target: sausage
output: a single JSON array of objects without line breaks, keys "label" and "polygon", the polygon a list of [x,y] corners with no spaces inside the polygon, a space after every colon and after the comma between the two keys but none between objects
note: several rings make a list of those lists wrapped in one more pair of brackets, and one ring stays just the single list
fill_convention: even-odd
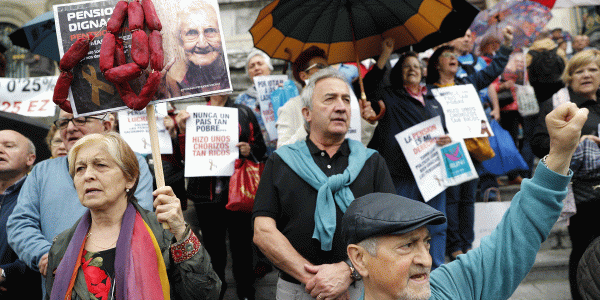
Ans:
[{"label": "sausage", "polygon": [[102,73],[113,67],[115,58],[116,43],[116,39],[114,34],[107,32],[104,36],[102,42],[100,51],[99,66]]},{"label": "sausage", "polygon": [[161,71],[164,67],[164,54],[162,44],[162,36],[160,32],[156,30],[154,30],[150,33],[149,38],[150,61],[150,65],[152,70]]},{"label": "sausage", "polygon": [[114,33],[118,33],[120,31],[128,11],[128,2],[122,0],[116,4],[110,19],[107,23],[106,27],[108,32]]},{"label": "sausage", "polygon": [[91,37],[83,37],[76,40],[76,41],[62,57],[59,64],[59,68],[63,71],[69,71],[82,60],[86,56],[89,51]]},{"label": "sausage", "polygon": [[157,91],[162,78],[161,72],[157,71],[152,71],[154,72],[150,73],[148,77],[146,82],[142,88],[139,97],[143,99],[147,99],[148,100],[143,107],[147,106],[148,102],[152,100]]},{"label": "sausage", "polygon": [[128,19],[129,29],[130,31],[139,30],[143,29],[144,23],[144,13],[143,9],[141,5],[138,1],[131,1],[128,6]]},{"label": "sausage", "polygon": [[150,0],[141,0],[141,4],[143,8],[144,12],[146,26],[151,30],[156,30],[161,31],[162,29],[162,25],[159,19],[152,1]]},{"label": "sausage", "polygon": [[138,64],[142,69],[147,69],[149,62],[149,42],[147,34],[142,30],[137,30],[133,32],[132,37],[131,52],[131,56],[134,62]]},{"label": "sausage", "polygon": [[115,65],[118,66],[126,64],[126,57],[124,52],[124,48],[123,41],[121,38],[117,38],[116,40],[115,55]]},{"label": "sausage", "polygon": [[69,93],[70,86],[73,79],[73,74],[70,72],[61,72],[57,80],[54,91],[53,96],[53,102],[59,106],[63,110],[68,113],[72,113],[71,105],[67,98]]},{"label": "sausage", "polygon": [[105,78],[109,81],[115,84],[124,82],[129,81],[136,78],[141,75],[142,69],[135,63],[129,63],[127,64],[118,66],[108,70],[104,74]]}]

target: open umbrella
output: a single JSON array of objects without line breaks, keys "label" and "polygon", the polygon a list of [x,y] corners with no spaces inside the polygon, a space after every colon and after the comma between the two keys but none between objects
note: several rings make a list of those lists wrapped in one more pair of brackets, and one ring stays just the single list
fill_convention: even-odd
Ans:
[{"label": "open umbrella", "polygon": [[56,61],[60,60],[56,34],[56,30],[54,20],[54,16],[52,11],[50,11],[38,16],[13,32],[9,36],[13,44],[28,49],[33,53],[47,57]]},{"label": "open umbrella", "polygon": [[472,23],[470,28],[477,36],[476,44],[479,44],[482,38],[488,35],[495,35],[502,41],[502,36],[501,29],[509,25],[515,29],[513,33],[514,37],[513,44],[514,48],[520,48],[528,45],[534,41],[538,33],[541,32],[552,16],[548,7],[537,2],[525,0],[509,0],[498,3],[492,8],[481,11]]},{"label": "open umbrella", "polygon": [[478,12],[475,7],[463,0],[342,0],[334,1],[312,0],[276,0],[262,9],[250,31],[253,37],[254,45],[272,57],[290,61],[294,61],[302,51],[312,46],[317,46],[326,52],[329,64],[344,62],[354,62],[379,55],[381,51],[381,42],[388,37],[394,38],[396,50],[412,45],[416,51],[425,50],[463,35]]},{"label": "open umbrella", "polygon": [[34,144],[36,148],[36,163],[45,159],[49,158],[51,154],[45,140],[47,134],[49,130],[49,126],[33,118],[17,114],[0,111],[0,130],[5,130],[7,129],[17,131],[31,140]]}]

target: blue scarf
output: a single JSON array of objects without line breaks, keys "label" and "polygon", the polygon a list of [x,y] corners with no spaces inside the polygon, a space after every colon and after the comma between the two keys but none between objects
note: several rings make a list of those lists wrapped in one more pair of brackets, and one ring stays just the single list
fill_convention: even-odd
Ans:
[{"label": "blue scarf", "polygon": [[321,243],[321,249],[325,251],[331,251],[333,237],[336,227],[336,209],[335,204],[345,213],[346,209],[355,198],[349,186],[356,178],[362,169],[366,160],[372,156],[376,151],[365,147],[360,142],[352,140],[348,140],[350,151],[348,166],[343,173],[327,177],[314,161],[307,146],[306,141],[301,141],[279,148],[276,152],[289,167],[300,177],[318,191],[314,216],[315,226],[312,238],[318,239]]}]

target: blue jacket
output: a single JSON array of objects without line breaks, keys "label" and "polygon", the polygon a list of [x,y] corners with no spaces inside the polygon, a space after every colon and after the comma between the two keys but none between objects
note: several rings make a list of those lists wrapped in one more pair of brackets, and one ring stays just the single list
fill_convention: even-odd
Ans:
[{"label": "blue jacket", "polygon": [[5,271],[6,277],[6,281],[0,285],[7,288],[7,292],[0,292],[0,299],[39,299],[42,297],[41,280],[40,274],[27,267],[24,262],[18,259],[17,255],[8,244],[8,240],[6,232],[6,224],[9,217],[17,203],[17,199],[26,176],[7,188],[4,194],[0,194],[0,268]]}]

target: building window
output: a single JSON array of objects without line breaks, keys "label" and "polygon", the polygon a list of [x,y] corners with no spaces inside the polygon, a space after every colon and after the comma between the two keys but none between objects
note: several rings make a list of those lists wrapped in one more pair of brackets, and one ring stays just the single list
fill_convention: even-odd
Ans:
[{"label": "building window", "polygon": [[17,78],[28,77],[26,65],[24,63],[29,51],[25,49],[18,46],[14,46],[9,38],[9,34],[18,28],[18,27],[12,24],[6,23],[0,23],[0,42],[6,50],[2,53],[4,56],[6,61],[5,70],[5,77]]}]

